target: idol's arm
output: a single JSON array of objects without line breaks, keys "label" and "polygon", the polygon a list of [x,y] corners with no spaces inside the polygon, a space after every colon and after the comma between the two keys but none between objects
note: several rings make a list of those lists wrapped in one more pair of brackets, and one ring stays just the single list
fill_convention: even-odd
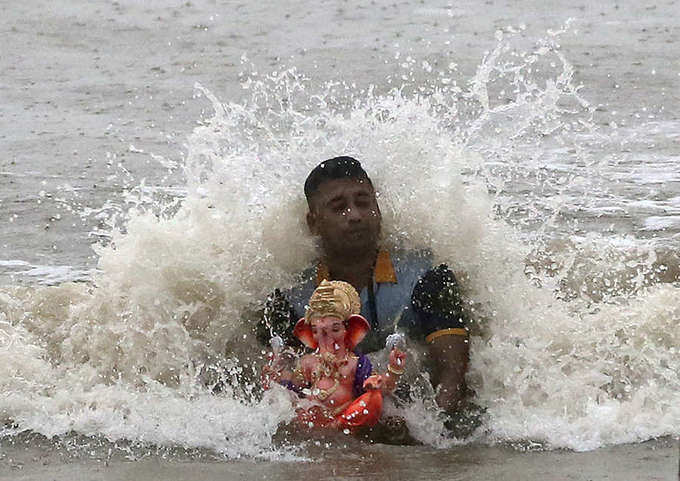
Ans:
[{"label": "idol's arm", "polygon": [[300,392],[304,387],[308,387],[308,382],[304,375],[304,365],[309,362],[306,355],[301,360],[296,360],[294,354],[290,352],[283,352],[277,356],[273,356],[269,364],[262,367],[262,384],[265,389],[269,389],[272,382],[278,383],[296,392]]},{"label": "idol's arm", "polygon": [[397,383],[400,377],[404,372],[406,353],[396,348],[391,350],[389,358],[389,362],[387,372],[382,375],[375,375],[371,376],[365,381],[363,385],[365,389],[381,389],[385,395],[390,394],[396,389]]}]

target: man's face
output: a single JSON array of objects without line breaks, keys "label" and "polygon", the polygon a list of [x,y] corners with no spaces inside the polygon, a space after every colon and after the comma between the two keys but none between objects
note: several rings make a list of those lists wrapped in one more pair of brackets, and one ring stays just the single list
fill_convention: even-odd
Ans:
[{"label": "man's face", "polygon": [[326,254],[330,256],[346,256],[355,254],[362,250],[376,250],[378,243],[381,224],[381,216],[374,190],[367,179],[343,178],[324,182],[310,200],[310,210],[307,216],[307,222],[312,234],[319,236]]}]

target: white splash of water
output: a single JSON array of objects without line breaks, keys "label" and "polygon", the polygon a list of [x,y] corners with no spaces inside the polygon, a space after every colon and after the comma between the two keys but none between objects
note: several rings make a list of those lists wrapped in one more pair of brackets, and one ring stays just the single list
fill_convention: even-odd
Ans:
[{"label": "white splash of water", "polygon": [[[527,269],[544,245],[532,245],[503,217],[503,191],[521,168],[526,145],[548,141],[573,142],[574,117],[589,131],[589,108],[572,84],[572,69],[551,41],[542,44],[530,54],[515,57],[501,35],[497,49],[485,58],[467,91],[448,84],[420,89],[409,86],[380,94],[333,83],[310,93],[305,77],[292,68],[265,76],[245,75],[243,85],[250,95],[241,102],[223,103],[205,87],[197,86],[216,112],[192,133],[185,165],[186,194],[161,206],[143,189],[138,189],[121,229],[112,228],[108,245],[98,247],[99,264],[90,284],[64,284],[49,288],[3,290],[0,300],[0,418],[18,427],[52,436],[71,432],[171,446],[208,447],[229,457],[289,455],[271,441],[278,424],[293,417],[289,398],[278,390],[260,399],[255,385],[263,355],[251,332],[263,300],[275,287],[288,287],[315,256],[315,246],[304,225],[305,206],[301,186],[308,171],[322,160],[342,153],[357,156],[375,181],[383,214],[385,244],[431,248],[438,260],[449,264],[460,277],[473,319],[469,381],[477,403],[487,409],[484,437],[491,440],[538,440],[550,446],[589,449],[605,444],[635,441],[680,431],[677,288],[669,285],[610,291],[604,304],[601,287],[568,303],[559,280],[580,278],[560,254],[554,256],[568,268],[549,273]],[[423,399],[418,399],[406,417],[414,436],[433,445],[442,445],[440,417]],[[570,180],[544,184],[555,196],[528,207],[546,226],[552,222]],[[557,60],[558,73],[544,78],[532,73],[546,59]],[[218,384],[222,393],[209,393]]]}]

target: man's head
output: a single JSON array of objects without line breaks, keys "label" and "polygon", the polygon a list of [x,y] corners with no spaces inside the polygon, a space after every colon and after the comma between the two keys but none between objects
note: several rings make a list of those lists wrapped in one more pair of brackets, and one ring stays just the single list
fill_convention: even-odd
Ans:
[{"label": "man's head", "polygon": [[326,160],[313,169],[306,180],[304,189],[309,208],[307,222],[312,234],[320,237],[326,255],[341,257],[352,255],[358,252],[377,249],[380,232],[381,216],[372,182],[359,162],[355,158],[343,156]]}]

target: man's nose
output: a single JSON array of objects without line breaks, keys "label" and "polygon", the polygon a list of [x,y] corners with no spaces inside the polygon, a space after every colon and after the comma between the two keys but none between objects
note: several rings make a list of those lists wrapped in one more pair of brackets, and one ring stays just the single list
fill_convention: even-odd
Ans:
[{"label": "man's nose", "polygon": [[361,211],[356,206],[352,205],[351,205],[347,207],[345,214],[347,218],[348,221],[353,222],[358,222],[362,220],[363,218]]}]

